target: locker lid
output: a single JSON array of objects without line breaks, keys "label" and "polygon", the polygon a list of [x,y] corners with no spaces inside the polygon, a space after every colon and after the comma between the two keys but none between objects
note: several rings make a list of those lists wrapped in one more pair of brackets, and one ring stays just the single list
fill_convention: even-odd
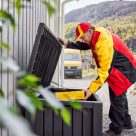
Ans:
[{"label": "locker lid", "polygon": [[49,86],[52,80],[57,64],[58,61],[60,56],[62,47],[61,45],[55,36],[44,23],[40,23],[37,32],[36,37],[32,51],[28,67],[28,72],[33,74],[37,76],[41,79],[39,83],[41,85],[44,87],[45,87]]}]

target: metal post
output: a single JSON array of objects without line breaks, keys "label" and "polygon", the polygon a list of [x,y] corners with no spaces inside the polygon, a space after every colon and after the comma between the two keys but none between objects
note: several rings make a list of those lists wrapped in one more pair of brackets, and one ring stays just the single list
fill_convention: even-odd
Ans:
[{"label": "metal post", "polygon": [[[61,6],[61,10],[59,11],[61,11],[60,16],[60,28],[61,32],[60,30],[60,36],[64,39],[65,38],[64,35],[64,25],[65,19],[64,10],[65,4],[69,3],[70,2],[75,0],[66,0],[62,2],[60,8]],[[61,74],[60,72],[61,76],[61,86],[65,85],[64,84],[64,47],[62,48],[61,61]]]}]

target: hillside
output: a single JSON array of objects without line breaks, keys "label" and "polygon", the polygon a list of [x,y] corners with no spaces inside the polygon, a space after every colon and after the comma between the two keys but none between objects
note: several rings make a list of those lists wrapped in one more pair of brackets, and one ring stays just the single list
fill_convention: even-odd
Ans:
[{"label": "hillside", "polygon": [[[74,22],[67,23],[65,26],[65,35],[66,39],[73,39],[75,35],[75,28],[78,23],[84,21],[90,22],[94,24],[96,25],[94,26],[102,26],[106,28],[107,28],[113,32],[117,34],[127,43],[128,47],[132,49],[133,51],[136,50],[136,10],[136,2],[104,2],[104,3],[93,5],[95,9],[95,7],[99,7],[98,11],[103,9],[103,6],[109,5],[110,7],[114,6],[118,6],[114,9],[116,9],[116,16],[114,11],[111,7],[108,11],[108,9],[106,9],[106,13],[103,11],[106,14],[101,13],[98,17],[98,14],[96,19],[96,17],[92,19],[92,18],[89,17],[95,13],[93,11],[90,16],[86,17],[88,16],[84,16],[85,19],[85,17],[88,19],[86,20],[79,21],[81,18],[81,16],[75,16],[77,17],[73,20]],[[79,10],[75,10],[70,13],[67,15],[69,15],[73,12],[73,14],[80,10],[78,9]],[[121,11],[121,6],[124,7],[122,6],[126,7],[124,9],[123,7]],[[123,5],[119,5],[119,4],[123,3]],[[91,6],[86,6],[89,7],[93,7]],[[83,11],[84,7],[81,11]],[[75,21],[77,20],[80,22]],[[104,10],[106,8],[105,6]],[[108,15],[107,16],[107,17],[104,16]],[[99,6],[101,5],[102,7]],[[129,6],[131,5],[132,7]],[[134,7],[135,4],[135,9]]]},{"label": "hillside", "polygon": [[136,1],[111,1],[107,2],[104,2],[97,4],[87,6],[83,8],[77,9],[72,11],[67,14],[66,15],[65,19],[65,23],[74,22],[79,22],[92,20],[90,21],[95,24],[96,23],[101,20],[107,17],[116,16],[126,16],[131,14],[132,13],[136,12]]}]

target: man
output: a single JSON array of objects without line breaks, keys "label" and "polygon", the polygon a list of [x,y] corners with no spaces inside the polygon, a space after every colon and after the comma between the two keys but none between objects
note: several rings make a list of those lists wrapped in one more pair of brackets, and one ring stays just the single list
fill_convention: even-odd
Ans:
[{"label": "man", "polygon": [[131,116],[129,115],[128,108],[128,103],[126,95],[126,91],[132,84],[136,82],[136,60],[121,39],[116,35],[112,33],[106,29],[102,27],[95,27],[88,23],[79,23],[76,29],[76,39],[74,40],[81,40],[76,42],[64,41],[63,39],[59,38],[60,42],[68,48],[83,50],[87,50],[91,49],[97,65],[98,69],[98,78],[92,82],[91,83],[89,87],[85,90],[86,94],[86,99],[88,98],[94,93],[106,82],[109,84],[110,106],[109,117],[111,121],[110,125],[109,126],[109,130],[103,133],[103,135],[108,136],[117,136],[121,135],[122,130],[125,129],[132,129],[133,127],[131,120]]}]

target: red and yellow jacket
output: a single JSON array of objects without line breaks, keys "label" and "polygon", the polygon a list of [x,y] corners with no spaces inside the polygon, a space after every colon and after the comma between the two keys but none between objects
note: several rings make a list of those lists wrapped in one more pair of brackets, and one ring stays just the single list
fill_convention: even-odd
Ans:
[{"label": "red and yellow jacket", "polygon": [[79,41],[75,42],[68,42],[68,48],[83,50],[87,50],[91,49],[98,68],[97,72],[98,74],[98,78],[92,82],[91,83],[89,87],[89,90],[93,93],[95,93],[107,80],[107,82],[116,95],[117,96],[121,95],[124,92],[134,83],[136,82],[136,61],[134,57],[125,44],[118,36],[110,32],[106,29],[102,27],[95,27],[95,32],[94,30],[92,41],[90,45],[87,44]]}]

